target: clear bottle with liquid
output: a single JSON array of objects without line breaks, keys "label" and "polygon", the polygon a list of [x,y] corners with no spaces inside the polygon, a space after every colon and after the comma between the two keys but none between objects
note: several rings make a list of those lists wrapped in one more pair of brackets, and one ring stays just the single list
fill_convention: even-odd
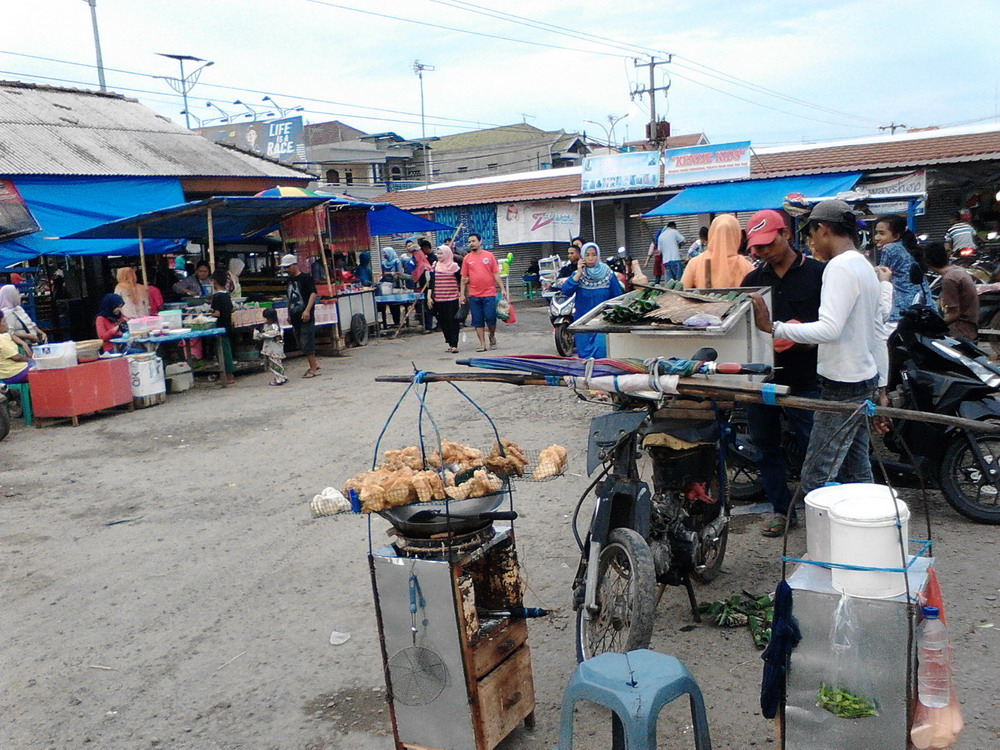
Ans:
[{"label": "clear bottle with liquid", "polygon": [[944,708],[950,703],[952,692],[952,678],[953,650],[945,624],[939,619],[938,607],[926,606],[922,608],[923,620],[917,628],[918,670],[917,677],[919,702],[930,708]]}]

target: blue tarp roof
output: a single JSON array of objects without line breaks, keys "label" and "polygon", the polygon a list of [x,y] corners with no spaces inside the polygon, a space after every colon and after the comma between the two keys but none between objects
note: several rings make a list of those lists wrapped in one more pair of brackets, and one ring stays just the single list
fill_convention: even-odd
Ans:
[{"label": "blue tarp roof", "polygon": [[346,207],[367,208],[368,212],[369,231],[372,236],[399,234],[411,232],[442,231],[451,231],[455,227],[448,226],[411,213],[392,204],[384,203],[373,203],[348,199],[335,199],[330,201],[330,205],[335,208]]},{"label": "blue tarp roof", "polygon": [[[139,252],[134,232],[126,238],[96,242],[83,242],[59,239],[80,230],[101,223],[183,201],[182,191],[178,178],[148,178],[47,176],[19,176],[13,180],[21,195],[43,230],[0,244],[0,268],[44,254],[57,255],[87,254],[108,255],[134,255]],[[176,249],[178,242],[172,240],[147,243],[146,253],[161,253]]]},{"label": "blue tarp roof", "polygon": [[686,215],[708,213],[720,213],[766,209],[780,209],[787,195],[794,193],[800,193],[808,197],[833,197],[839,193],[850,190],[860,177],[862,173],[846,173],[846,174],[802,176],[754,180],[693,186],[686,188],[680,193],[645,214],[645,217]]},{"label": "blue tarp roof", "polygon": [[211,208],[214,239],[215,243],[238,242],[262,236],[274,230],[282,220],[327,201],[324,197],[231,196],[210,198],[166,207],[94,226],[70,236],[76,239],[92,239],[137,237],[140,225],[144,238],[169,238],[193,240],[205,240],[208,235],[208,212]]}]

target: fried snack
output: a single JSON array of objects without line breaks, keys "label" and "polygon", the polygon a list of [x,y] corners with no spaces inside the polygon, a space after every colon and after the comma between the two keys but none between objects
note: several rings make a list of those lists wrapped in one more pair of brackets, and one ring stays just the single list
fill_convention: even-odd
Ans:
[{"label": "fried snack", "polygon": [[442,442],[442,454],[443,462],[448,465],[457,464],[464,470],[482,466],[483,460],[483,454],[480,450],[446,440]]},{"label": "fried snack", "polygon": [[492,451],[483,461],[483,466],[489,470],[501,476],[522,476],[529,461],[520,446],[514,441],[502,439],[503,455],[501,453],[500,445],[494,444]]},{"label": "fried snack", "polygon": [[420,502],[427,502],[433,500],[442,500],[446,498],[444,481],[435,471],[425,471],[417,472],[412,479],[412,485],[416,492]]},{"label": "fried snack", "polygon": [[483,469],[475,470],[472,477],[456,487],[445,487],[445,491],[452,500],[464,500],[470,498],[479,497],[500,491],[504,485],[501,478]]},{"label": "fried snack", "polygon": [[564,473],[568,463],[568,452],[565,447],[558,445],[551,445],[540,452],[537,466],[531,478],[537,481],[560,475]]},{"label": "fried snack", "polygon": [[423,459],[419,447],[415,446],[411,446],[400,450],[390,450],[385,453],[385,460],[383,467],[392,470],[403,468],[408,468],[415,471],[423,470]]}]

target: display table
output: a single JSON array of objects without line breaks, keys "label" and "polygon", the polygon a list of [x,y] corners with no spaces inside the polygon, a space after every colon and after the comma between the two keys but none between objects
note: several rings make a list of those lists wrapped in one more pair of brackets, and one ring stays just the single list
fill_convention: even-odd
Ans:
[{"label": "display table", "polygon": [[374,295],[374,302],[378,305],[384,304],[391,305],[402,305],[403,309],[400,318],[400,322],[396,327],[392,337],[395,338],[407,323],[409,313],[416,303],[423,298],[423,294],[416,292],[401,292],[385,295]]},{"label": "display table", "polygon": [[[226,329],[221,327],[200,330],[189,330],[182,333],[174,333],[152,337],[140,336],[121,337],[110,340],[118,351],[124,351],[130,345],[136,345],[143,346],[149,353],[155,353],[161,344],[172,343],[178,343],[200,338],[220,338],[226,334]],[[216,353],[219,373],[225,373],[223,347],[217,342]],[[190,348],[181,346],[186,360],[190,359]],[[226,387],[225,378],[221,378],[221,384]]]},{"label": "display table", "polygon": [[33,410],[35,420],[47,418],[70,418],[74,426],[78,425],[80,416],[117,406],[127,405],[130,411],[134,408],[129,363],[124,357],[120,357],[81,364],[67,368],[47,370],[30,370],[29,377]]}]

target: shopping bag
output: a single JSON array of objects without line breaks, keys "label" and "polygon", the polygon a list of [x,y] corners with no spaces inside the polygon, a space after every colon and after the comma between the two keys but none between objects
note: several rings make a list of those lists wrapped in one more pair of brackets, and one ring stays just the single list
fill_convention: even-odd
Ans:
[{"label": "shopping bag", "polygon": [[516,312],[514,307],[512,303],[508,303],[509,305],[509,316],[505,322],[509,324],[512,324],[517,322]]},{"label": "shopping bag", "polygon": [[500,321],[509,322],[510,312],[511,307],[509,301],[503,297],[498,297],[496,305],[496,316]]}]

